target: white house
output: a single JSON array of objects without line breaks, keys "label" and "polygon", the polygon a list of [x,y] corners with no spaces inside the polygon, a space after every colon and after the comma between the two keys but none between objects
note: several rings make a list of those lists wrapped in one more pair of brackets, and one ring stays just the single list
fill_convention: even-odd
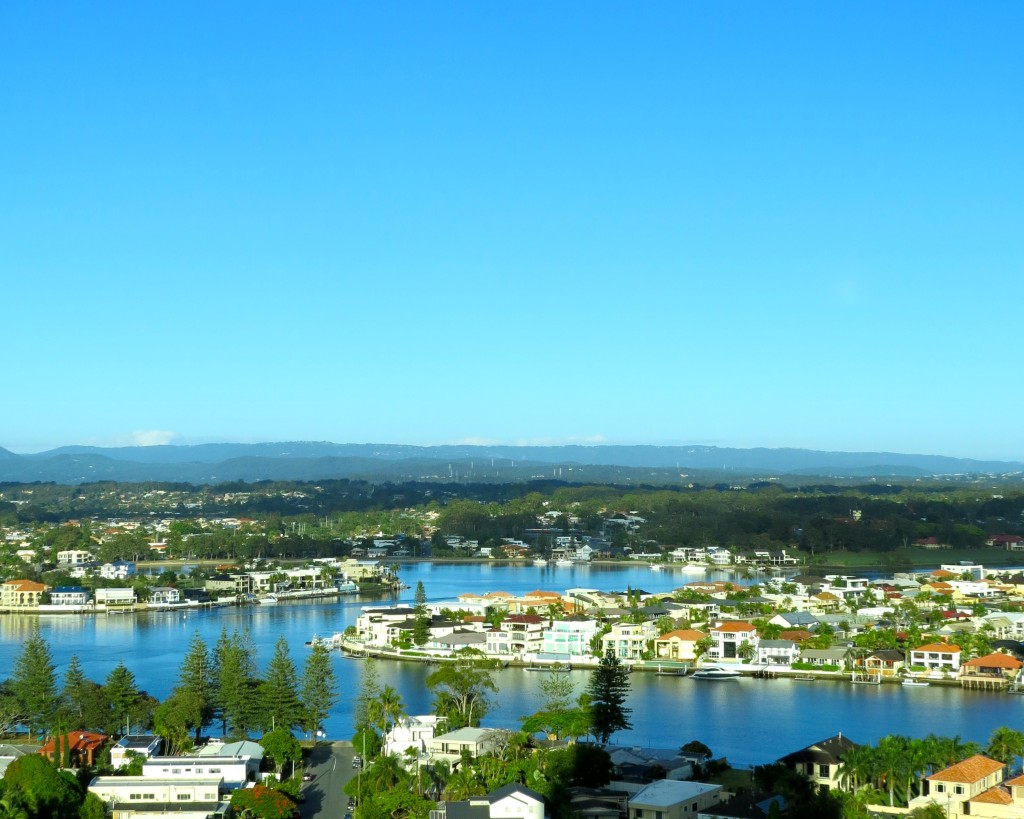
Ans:
[{"label": "white house", "polygon": [[[99,797],[108,808],[113,819],[128,819],[141,814],[145,816],[172,815],[177,819],[205,819],[219,811],[223,813],[227,808],[227,802],[221,800],[220,792],[222,780],[217,776],[166,779],[126,776],[98,776],[90,782],[89,791]],[[166,814],[166,808],[169,804],[175,808],[172,814]]]},{"label": "white house", "polygon": [[128,764],[131,760],[130,754],[137,754],[148,759],[158,753],[163,741],[161,737],[152,735],[127,735],[122,737],[112,746],[110,755],[112,767],[116,769]]},{"label": "white house", "polygon": [[757,647],[756,661],[759,665],[788,666],[800,658],[800,649],[796,642],[789,640],[762,640],[758,640]]},{"label": "white house", "polygon": [[95,601],[98,606],[102,605],[109,608],[120,607],[128,607],[134,605],[137,601],[136,593],[134,589],[130,588],[97,588],[95,594]]},{"label": "white house", "polygon": [[150,592],[149,604],[152,606],[172,605],[180,603],[180,594],[179,590],[172,587],[153,587]]},{"label": "white house", "polygon": [[721,785],[711,785],[698,782],[663,779],[652,782],[642,788],[628,800],[628,819],[684,819],[695,815],[700,810],[719,804],[721,800],[722,790]]},{"label": "white house", "polygon": [[591,642],[600,629],[599,625],[596,620],[576,616],[572,616],[561,620],[554,621],[548,629],[543,632],[542,651],[547,654],[563,655],[571,657],[586,656],[591,655]]},{"label": "white house", "polygon": [[75,586],[64,586],[53,588],[50,593],[50,605],[54,606],[80,608],[85,606],[89,601],[89,594],[84,588]]},{"label": "white house", "polygon": [[960,668],[961,650],[959,646],[941,643],[922,645],[911,651],[909,665],[914,666],[922,666],[933,671],[947,671],[958,672]]},{"label": "white house", "polygon": [[642,659],[648,650],[649,646],[657,636],[657,632],[653,624],[646,622],[641,624],[627,623],[617,623],[613,624],[610,631],[602,637],[601,645],[602,655],[606,655],[610,652],[619,659]]},{"label": "white house", "polygon": [[477,727],[465,727],[433,738],[430,744],[430,753],[434,756],[451,760],[459,760],[464,750],[474,757],[490,752],[495,748],[494,730]]},{"label": "white house", "polygon": [[388,730],[385,735],[383,743],[385,755],[397,754],[402,756],[410,749],[415,749],[417,755],[423,754],[429,751],[437,729],[444,722],[445,718],[434,715],[404,717]]},{"label": "white house", "polygon": [[75,566],[87,563],[94,559],[92,555],[88,551],[71,549],[73,550],[63,550],[57,552],[57,564],[62,567],[69,566]]}]

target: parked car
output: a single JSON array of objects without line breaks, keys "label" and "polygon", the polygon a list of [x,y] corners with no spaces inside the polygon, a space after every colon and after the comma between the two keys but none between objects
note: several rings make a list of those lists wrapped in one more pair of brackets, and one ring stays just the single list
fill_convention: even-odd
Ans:
[{"label": "parked car", "polygon": [[315,777],[313,773],[309,772],[305,772],[302,776],[302,781],[307,782],[312,781]]},{"label": "parked car", "polygon": [[362,767],[363,761],[361,756],[357,755],[353,757],[352,764],[353,769],[357,769]]}]

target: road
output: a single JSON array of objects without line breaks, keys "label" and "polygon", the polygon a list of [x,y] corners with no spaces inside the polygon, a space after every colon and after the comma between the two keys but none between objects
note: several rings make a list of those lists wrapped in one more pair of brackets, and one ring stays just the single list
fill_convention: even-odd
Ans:
[{"label": "road", "polygon": [[354,751],[349,743],[320,743],[306,759],[306,772],[314,774],[314,780],[303,783],[302,792],[305,799],[299,804],[300,816],[304,819],[342,819],[347,811],[347,798],[342,789],[357,773],[352,767]]}]

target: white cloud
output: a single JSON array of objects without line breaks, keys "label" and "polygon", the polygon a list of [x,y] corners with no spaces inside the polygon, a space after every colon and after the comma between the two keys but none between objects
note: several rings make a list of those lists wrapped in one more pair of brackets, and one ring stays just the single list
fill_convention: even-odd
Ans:
[{"label": "white cloud", "polygon": [[159,430],[144,430],[140,431],[134,431],[131,435],[131,445],[138,446],[153,446],[166,445],[172,442],[176,438],[175,433],[169,431]]}]

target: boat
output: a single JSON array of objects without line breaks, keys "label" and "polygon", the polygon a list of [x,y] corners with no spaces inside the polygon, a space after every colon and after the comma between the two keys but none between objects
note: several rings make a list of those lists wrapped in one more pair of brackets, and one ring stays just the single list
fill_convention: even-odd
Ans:
[{"label": "boat", "polygon": [[906,678],[900,683],[904,687],[926,687],[930,685],[928,681],[919,680],[911,678]]},{"label": "boat", "polygon": [[544,566],[548,565],[548,561],[544,558],[535,558],[533,561],[533,565],[538,566]]},{"label": "boat", "polygon": [[555,561],[555,565],[564,567],[573,565],[573,561],[568,559],[559,559]]},{"label": "boat", "polygon": [[274,594],[268,594],[258,599],[258,603],[265,605],[271,605],[279,603],[279,598]]},{"label": "boat", "polygon": [[690,676],[695,679],[716,680],[730,680],[739,678],[741,676],[740,672],[732,669],[727,669],[720,666],[707,666],[695,670]]},{"label": "boat", "polygon": [[801,675],[793,677],[794,680],[798,681],[815,682],[818,678],[812,675]]},{"label": "boat", "polygon": [[567,673],[573,670],[571,664],[565,664],[557,663],[549,666],[530,666],[526,667],[525,671],[536,672],[559,673]]},{"label": "boat", "polygon": [[657,564],[651,564],[650,567],[652,571],[661,571],[663,567],[661,565]]}]

